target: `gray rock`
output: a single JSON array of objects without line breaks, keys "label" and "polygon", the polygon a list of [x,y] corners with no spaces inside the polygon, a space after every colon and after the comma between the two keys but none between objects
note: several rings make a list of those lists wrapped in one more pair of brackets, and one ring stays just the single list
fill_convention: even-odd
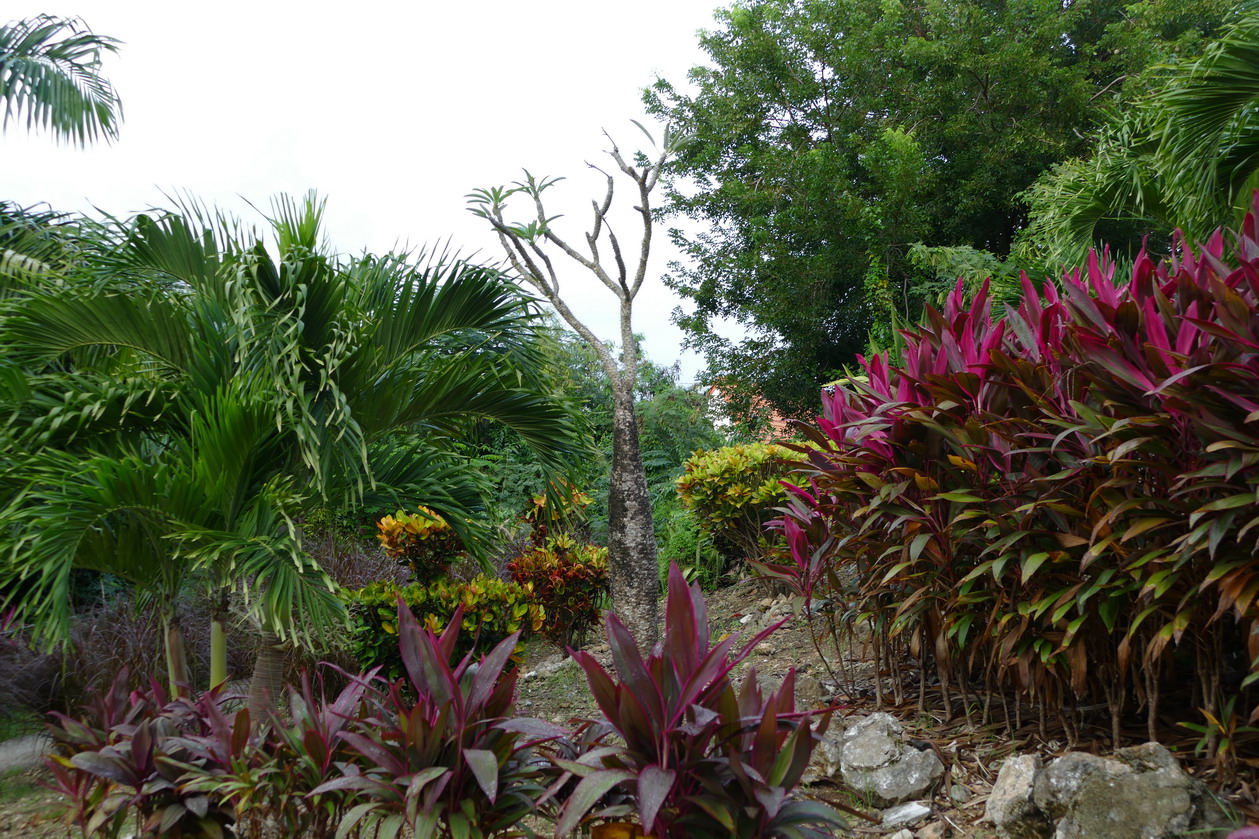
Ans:
[{"label": "gray rock", "polygon": [[883,812],[881,827],[888,829],[895,827],[910,826],[926,818],[931,812],[930,808],[921,802],[908,802],[888,809]]},{"label": "gray rock", "polygon": [[1100,771],[1087,772],[1081,777],[1076,794],[1064,816],[1058,822],[1054,839],[1084,839],[1101,836],[1113,839],[1169,839],[1188,836],[1199,837],[1223,836],[1231,825],[1206,786],[1183,771],[1166,749],[1154,742],[1117,751],[1116,758]]},{"label": "gray rock", "polygon": [[838,718],[833,717],[829,729],[815,746],[809,766],[803,778],[804,783],[815,783],[819,781],[836,779],[840,776],[844,729]]},{"label": "gray rock", "polygon": [[985,817],[993,823],[1000,839],[1048,839],[1052,832],[1051,824],[1034,802],[1033,797],[1034,785],[1042,764],[1038,755],[1023,755],[1009,758],[1003,762],[986,804]]},{"label": "gray rock", "polygon": [[914,839],[912,831],[908,829],[901,829],[894,833],[888,835],[885,839]]},{"label": "gray rock", "polygon": [[537,665],[536,673],[540,676],[548,676],[570,667],[575,668],[578,666],[573,658],[560,654],[555,654]]},{"label": "gray rock", "polygon": [[944,765],[933,751],[920,751],[907,743],[902,726],[887,713],[875,713],[844,732],[840,771],[845,783],[876,806],[887,807],[926,796],[943,775]]},{"label": "gray rock", "polygon": [[1154,743],[1119,750],[1113,759],[1082,753],[1067,753],[1041,770],[1038,758],[1031,756],[1012,757],[1003,764],[987,804],[987,817],[993,822],[1001,839],[1090,839],[1170,839],[1189,836],[1200,837],[1223,836],[1230,824],[1206,786],[1185,773],[1166,749]]},{"label": "gray rock", "polygon": [[1036,807],[1051,821],[1056,822],[1066,815],[1086,779],[1098,774],[1111,776],[1130,772],[1127,766],[1116,761],[1085,753],[1073,752],[1062,756],[1052,762],[1035,777],[1033,792],[1033,799]]}]

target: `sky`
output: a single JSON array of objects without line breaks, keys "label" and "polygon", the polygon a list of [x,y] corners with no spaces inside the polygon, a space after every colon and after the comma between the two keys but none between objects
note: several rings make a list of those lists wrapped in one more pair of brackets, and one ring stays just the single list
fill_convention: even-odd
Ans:
[{"label": "sky", "polygon": [[[640,91],[658,76],[682,86],[688,69],[704,60],[696,32],[713,26],[713,13],[723,0],[639,0],[632,4],[579,0],[330,3],[269,0],[175,3],[146,0],[85,0],[64,6],[7,0],[0,22],[46,13],[82,18],[96,32],[125,42],[103,69],[122,97],[124,116],[119,141],[78,149],[12,123],[0,137],[0,197],[24,205],[46,202],[55,209],[127,214],[169,204],[164,195],[187,193],[253,220],[275,194],[315,190],[328,199],[327,232],[335,248],[350,253],[443,245],[496,262],[502,255],[486,223],[466,211],[467,192],[517,180],[522,171],[568,178],[552,189],[557,231],[580,243],[590,219],[590,199],[603,196],[603,179],[585,166],[606,160],[606,129],[624,150],[651,146],[631,120],[639,120],[660,139],[660,128],[645,117]],[[681,348],[682,334],[668,320],[677,300],[659,279],[676,253],[658,228],[646,282],[635,309],[635,331],[645,334],[647,356],[658,363],[680,362],[684,382],[693,381],[703,361]],[[593,278],[576,265],[561,274],[562,293],[599,337],[616,338],[616,299]],[[632,215],[618,222],[618,233],[637,250]],[[625,179],[617,195],[628,208],[632,183]]]}]

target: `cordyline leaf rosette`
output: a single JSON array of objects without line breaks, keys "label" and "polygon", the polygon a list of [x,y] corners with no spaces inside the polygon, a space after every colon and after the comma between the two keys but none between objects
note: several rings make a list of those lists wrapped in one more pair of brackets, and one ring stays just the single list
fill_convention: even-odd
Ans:
[{"label": "cordyline leaf rosette", "polygon": [[581,779],[561,810],[555,836],[567,835],[589,816],[605,817],[629,814],[626,805],[597,809],[606,794],[617,789],[629,795],[645,832],[664,839],[690,837],[824,837],[843,824],[835,811],[819,802],[792,799],[791,794],[806,770],[814,745],[829,724],[829,713],[797,712],[794,706],[794,669],[789,671],[778,691],[766,698],[760,693],[754,668],[749,668],[740,689],[733,682],[730,671],[782,622],[763,631],[732,655],[737,637],[727,637],[711,647],[706,608],[699,586],[688,586],[676,563],[670,569],[663,641],[644,659],[633,637],[614,614],[609,613],[605,628],[617,676],[615,680],[588,652],[573,652],[608,723],[624,740],[624,746],[597,746],[576,760],[557,759],[561,767]]},{"label": "cordyline leaf rosette", "polygon": [[197,755],[188,748],[189,743],[178,735],[185,732],[199,737],[209,735],[221,696],[214,690],[194,701],[178,698],[170,699],[155,681],[147,690],[130,692],[125,688],[128,673],[124,670],[105,693],[91,701],[80,719],[57,713],[48,728],[58,748],[46,761],[55,780],[48,786],[68,797],[70,818],[86,836],[119,837],[132,816],[141,835],[222,839],[231,820],[230,810],[203,792],[183,783]]},{"label": "cordyline leaf rosette", "polygon": [[[829,579],[819,571],[819,553],[858,576],[860,609],[884,641],[908,637],[938,665],[946,711],[951,683],[981,677],[989,689],[1013,684],[1056,714],[1084,699],[1101,700],[1110,710],[1116,740],[1123,712],[1142,705],[1153,737],[1160,693],[1188,683],[1195,695],[1179,705],[1215,710],[1221,687],[1233,692],[1259,677],[1259,666],[1226,684],[1224,662],[1259,657],[1259,559],[1259,247],[1252,213],[1232,245],[1219,233],[1196,253],[1177,237],[1172,258],[1158,265],[1143,254],[1134,263],[1131,282],[1121,286],[1104,254],[1039,290],[1024,276],[1021,299],[998,319],[990,309],[986,287],[968,304],[960,286],[906,338],[899,368],[882,355],[862,360],[865,376],[850,378],[824,396],[822,417],[801,429],[813,444],[785,511],[799,529],[787,528],[794,562],[781,575],[798,588]],[[1192,644],[1194,654],[1177,662],[1167,650]],[[1188,666],[1194,678],[1174,678]]]},{"label": "cordyline leaf rosette", "polygon": [[310,795],[352,790],[362,801],[347,812],[338,829],[339,837],[371,828],[373,836],[396,837],[405,830],[416,838],[507,836],[524,817],[532,814],[543,791],[541,770],[531,753],[539,742],[565,734],[564,730],[536,719],[511,718],[518,669],[507,669],[519,634],[510,635],[478,661],[468,654],[451,667],[463,614],[461,607],[440,636],[421,626],[399,597],[397,613],[399,640],[406,676],[379,693],[367,693],[368,713],[338,735],[356,755],[355,761],[344,764],[344,776],[319,785]]}]

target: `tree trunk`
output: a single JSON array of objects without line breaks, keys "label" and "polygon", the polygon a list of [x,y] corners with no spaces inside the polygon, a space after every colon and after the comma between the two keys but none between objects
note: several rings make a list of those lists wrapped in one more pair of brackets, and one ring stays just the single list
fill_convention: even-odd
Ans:
[{"label": "tree trunk", "polygon": [[226,622],[229,617],[226,588],[216,596],[211,618],[210,671],[210,689],[214,689],[227,681],[227,655]]},{"label": "tree trunk", "polygon": [[180,620],[176,615],[168,615],[163,618],[164,639],[170,695],[173,697],[182,695],[182,686],[190,686],[191,679],[188,667],[186,648]]},{"label": "tree trunk", "polygon": [[248,699],[248,708],[251,720],[258,722],[266,718],[267,711],[273,707],[275,703],[283,697],[283,675],[286,653],[286,647],[277,635],[271,632],[264,631],[250,684]]},{"label": "tree trunk", "polygon": [[613,610],[632,632],[645,652],[654,646],[659,636],[658,619],[659,571],[650,497],[639,445],[632,389],[614,380],[613,455],[609,495],[609,573]]}]

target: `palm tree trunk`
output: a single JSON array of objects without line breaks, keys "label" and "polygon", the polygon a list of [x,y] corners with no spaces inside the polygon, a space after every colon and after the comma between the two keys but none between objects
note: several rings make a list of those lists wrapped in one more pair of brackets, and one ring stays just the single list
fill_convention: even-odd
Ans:
[{"label": "palm tree trunk", "polygon": [[644,651],[651,649],[659,638],[658,619],[659,571],[650,497],[640,450],[632,391],[626,384],[614,380],[613,451],[609,497],[609,573],[613,609],[631,631]]},{"label": "palm tree trunk", "polygon": [[248,707],[251,719],[257,721],[264,719],[268,710],[274,707],[276,701],[282,697],[283,685],[283,675],[286,653],[286,647],[275,633],[264,630],[251,681],[248,699]]},{"label": "palm tree trunk", "polygon": [[227,681],[227,656],[226,623],[228,616],[227,591],[224,589],[217,595],[211,618],[210,677],[210,689],[215,689]]},{"label": "palm tree trunk", "polygon": [[180,620],[175,614],[163,616],[164,641],[170,693],[173,698],[182,694],[181,686],[188,686],[191,681],[187,659],[186,648]]}]

